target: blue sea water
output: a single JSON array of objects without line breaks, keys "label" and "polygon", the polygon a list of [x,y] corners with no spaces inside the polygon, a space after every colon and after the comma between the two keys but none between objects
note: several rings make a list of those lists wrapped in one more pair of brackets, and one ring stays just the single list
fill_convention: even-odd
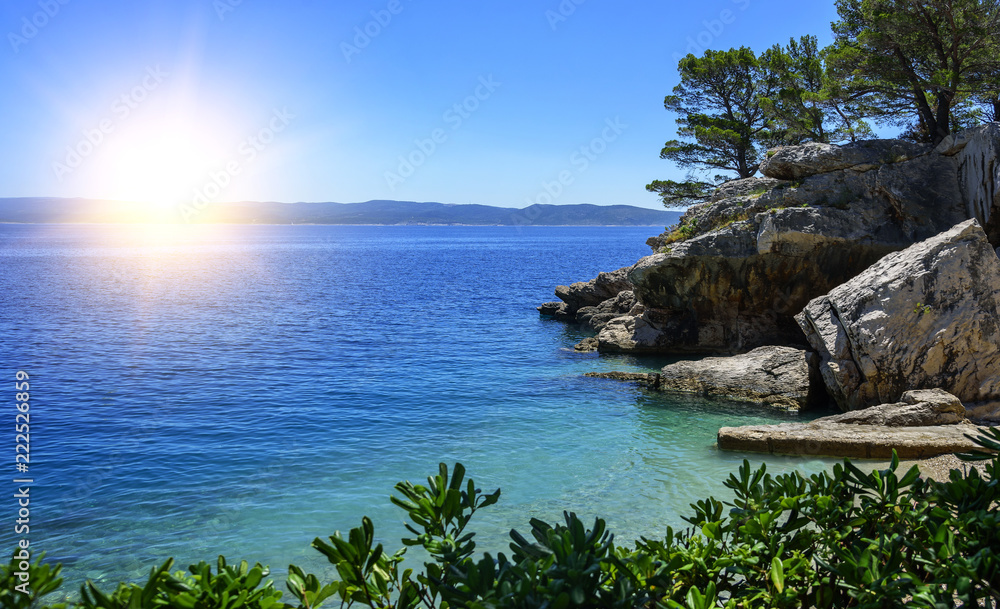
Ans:
[{"label": "blue sea water", "polygon": [[[481,549],[506,550],[507,532],[534,517],[554,521],[567,509],[587,518],[605,517],[620,543],[681,526],[690,503],[711,494],[728,496],[722,482],[748,455],[720,452],[713,444],[719,426],[782,421],[787,416],[735,403],[668,396],[623,384],[582,377],[588,371],[657,369],[666,359],[574,354],[572,347],[585,332],[539,316],[534,306],[552,298],[553,287],[631,264],[649,252],[644,242],[657,228],[241,226],[163,228],[91,225],[0,225],[0,362],[10,453],[14,453],[14,374],[19,369],[31,374],[31,545],[63,564],[70,592],[86,577],[105,585],[140,578],[155,564],[176,556],[180,567],[219,555],[269,564],[279,577],[290,562],[324,574],[331,569],[309,545],[312,539],[357,526],[365,513],[374,519],[379,540],[396,549],[405,515],[387,500],[397,480],[421,481],[442,462],[463,462],[483,490],[502,488],[501,502],[475,516]],[[767,457],[770,471],[820,471],[824,461]],[[15,501],[8,498],[0,512],[0,547],[14,546]]]}]

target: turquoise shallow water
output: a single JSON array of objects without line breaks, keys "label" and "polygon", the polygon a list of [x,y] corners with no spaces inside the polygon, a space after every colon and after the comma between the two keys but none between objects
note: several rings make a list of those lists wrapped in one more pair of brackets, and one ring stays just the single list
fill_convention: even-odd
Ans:
[{"label": "turquoise shallow water", "polygon": [[[32,374],[32,544],[63,564],[71,589],[86,577],[106,583],[141,577],[152,564],[174,555],[181,566],[219,554],[267,563],[280,573],[290,561],[321,572],[326,566],[308,545],[313,538],[357,526],[363,513],[373,517],[380,539],[394,549],[403,530],[403,514],[387,501],[394,482],[431,475],[440,461],[462,461],[483,489],[503,488],[501,503],[482,512],[477,524],[482,549],[504,550],[509,529],[524,527],[531,516],[554,521],[565,510],[606,518],[620,541],[662,534],[667,525],[680,526],[690,503],[709,494],[726,495],[721,482],[746,456],[718,451],[713,444],[719,426],[779,421],[787,417],[738,404],[670,397],[622,384],[582,377],[587,371],[656,369],[664,360],[575,354],[571,346],[585,335],[577,329],[538,316],[534,306],[552,298],[553,287],[632,263],[650,251],[643,242],[656,228],[228,226],[161,231],[140,227],[0,225],[0,372],[11,380],[19,368]],[[827,466],[822,460],[767,458],[771,470],[814,472]],[[13,544],[12,527],[3,526],[0,544]]]}]

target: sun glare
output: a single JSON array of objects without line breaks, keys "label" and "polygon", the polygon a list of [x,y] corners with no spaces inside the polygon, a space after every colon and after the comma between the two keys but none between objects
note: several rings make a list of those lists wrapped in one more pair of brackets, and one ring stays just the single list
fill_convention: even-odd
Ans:
[{"label": "sun glare", "polygon": [[109,193],[108,198],[136,203],[138,219],[154,223],[179,222],[178,210],[184,205],[190,203],[196,188],[210,179],[211,174],[225,164],[224,138],[217,135],[210,126],[190,124],[181,118],[143,126],[139,125],[122,132],[102,152],[102,162],[93,176],[99,182],[101,191]]}]

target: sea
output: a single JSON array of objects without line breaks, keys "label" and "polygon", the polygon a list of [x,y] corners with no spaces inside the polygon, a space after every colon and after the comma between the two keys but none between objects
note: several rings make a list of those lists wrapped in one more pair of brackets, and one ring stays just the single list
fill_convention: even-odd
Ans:
[{"label": "sea", "polygon": [[[731,498],[723,482],[745,459],[774,473],[822,471],[830,461],[722,452],[714,444],[719,427],[809,419],[739,403],[659,393],[638,386],[584,377],[590,371],[654,371],[675,359],[575,353],[572,345],[592,334],[581,328],[540,317],[535,307],[553,297],[553,288],[631,264],[651,252],[644,242],[663,227],[266,226],[0,225],[0,363],[8,459],[7,499],[0,508],[0,547],[10,548],[26,537],[33,553],[64,565],[64,594],[72,597],[87,578],[104,588],[146,577],[150,568],[174,557],[176,569],[219,556],[268,565],[280,588],[289,563],[332,579],[334,570],[309,543],[358,526],[365,514],[375,522],[377,538],[390,552],[402,547],[407,515],[388,500],[397,481],[422,482],[443,464],[462,463],[481,490],[502,489],[499,503],[478,512],[470,524],[482,551],[507,552],[511,529],[528,532],[531,517],[555,522],[571,511],[590,522],[602,517],[620,545],[685,527],[691,503],[711,495]],[[15,468],[15,381],[19,370],[30,376],[30,467],[26,473]],[[17,504],[15,479],[30,479],[30,533],[16,535]]]}]

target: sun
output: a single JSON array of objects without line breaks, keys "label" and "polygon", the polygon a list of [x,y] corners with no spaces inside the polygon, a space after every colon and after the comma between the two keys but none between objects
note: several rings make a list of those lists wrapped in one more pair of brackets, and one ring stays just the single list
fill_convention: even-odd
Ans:
[{"label": "sun", "polygon": [[108,198],[135,203],[137,214],[141,220],[155,223],[180,221],[178,212],[182,206],[191,202],[197,188],[211,178],[212,172],[225,165],[225,138],[219,137],[210,126],[196,125],[181,116],[171,120],[162,120],[134,126],[117,134],[108,144],[102,155],[101,164],[95,173],[103,191],[109,194]]}]

